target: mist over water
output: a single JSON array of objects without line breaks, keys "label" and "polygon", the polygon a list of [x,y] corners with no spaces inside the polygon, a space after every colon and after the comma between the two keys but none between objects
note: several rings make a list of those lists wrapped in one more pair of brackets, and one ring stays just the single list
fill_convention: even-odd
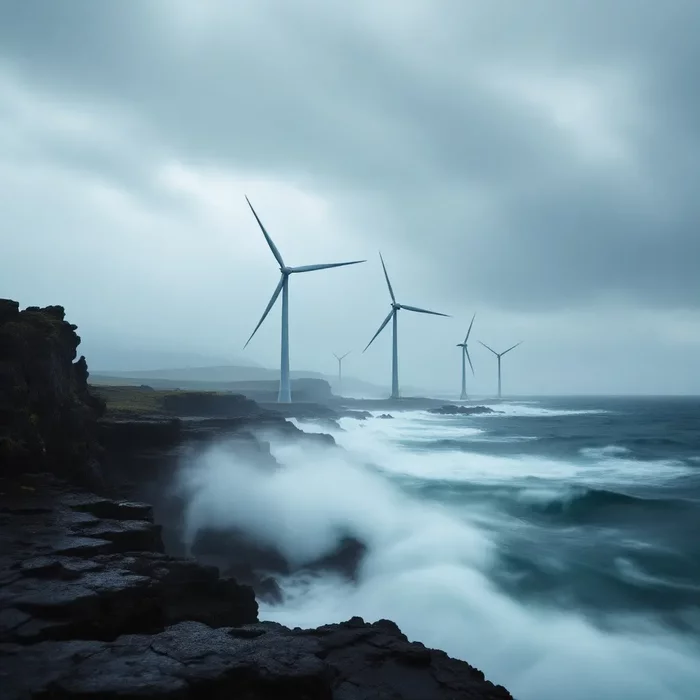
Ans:
[{"label": "mist over water", "polygon": [[[189,535],[206,525],[239,527],[262,543],[273,545],[298,567],[331,552],[344,536],[354,535],[369,547],[355,583],[335,575],[302,573],[279,579],[285,598],[280,605],[261,605],[261,618],[306,628],[359,615],[369,620],[394,619],[408,637],[441,649],[482,669],[491,681],[505,685],[518,700],[632,700],[690,700],[700,687],[700,548],[696,531],[700,520],[700,403],[600,400],[544,401],[493,405],[504,414],[467,417],[436,416],[421,411],[394,413],[395,420],[343,421],[334,435],[342,450],[272,443],[272,452],[284,468],[266,471],[235,458],[224,448],[210,450],[185,474],[191,497],[188,518]],[[328,428],[304,423],[303,430],[329,433]]]}]

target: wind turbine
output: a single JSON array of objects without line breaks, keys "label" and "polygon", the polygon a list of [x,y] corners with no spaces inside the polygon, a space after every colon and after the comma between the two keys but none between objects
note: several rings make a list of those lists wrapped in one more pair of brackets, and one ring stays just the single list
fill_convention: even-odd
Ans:
[{"label": "wind turbine", "polygon": [[521,344],[524,341],[521,341],[504,351],[500,353],[498,353],[490,347],[481,341],[479,341],[481,344],[495,355],[496,355],[498,364],[498,398],[501,398],[501,360],[502,356],[509,352]]},{"label": "wind turbine", "polygon": [[457,347],[462,347],[462,379],[460,400],[467,400],[466,381],[466,364],[465,360],[468,360],[470,366],[473,374],[474,374],[474,370],[468,351],[468,347],[467,345],[468,341],[476,314],[474,314],[469,326],[468,330],[463,343],[457,344]]},{"label": "wind turbine", "polygon": [[340,356],[334,353],[334,357],[338,360],[338,394],[342,396],[342,360],[349,355],[351,351],[347,351],[344,355]]},{"label": "wind turbine", "polygon": [[291,274],[309,272],[362,263],[366,260],[335,263],[320,264],[291,267],[286,266],[280,253],[265,228],[246,195],[246,200],[274,256],[280,267],[281,276],[277,286],[261,318],[244,347],[248,345],[274,305],[281,292],[282,294],[281,354],[280,381],[278,399],[278,403],[291,403],[289,355],[288,292],[289,278]]},{"label": "wind turbine", "polygon": [[363,351],[363,354],[392,319],[393,321],[393,340],[392,363],[392,386],[391,399],[398,399],[400,396],[399,390],[398,367],[398,312],[402,309],[409,311],[439,316],[448,317],[447,314],[431,311],[412,306],[404,305],[397,303],[391,283],[382,257],[380,252],[380,258],[391,299],[391,310]]}]

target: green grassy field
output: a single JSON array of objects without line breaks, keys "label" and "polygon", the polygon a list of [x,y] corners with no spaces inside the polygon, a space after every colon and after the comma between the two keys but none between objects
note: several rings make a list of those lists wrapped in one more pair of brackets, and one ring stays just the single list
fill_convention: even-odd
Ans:
[{"label": "green grassy field", "polygon": [[132,415],[158,415],[169,416],[173,415],[164,405],[168,396],[181,395],[197,396],[203,393],[212,394],[217,392],[195,392],[175,390],[158,390],[137,386],[113,386],[93,385],[91,389],[107,403],[107,416]]}]

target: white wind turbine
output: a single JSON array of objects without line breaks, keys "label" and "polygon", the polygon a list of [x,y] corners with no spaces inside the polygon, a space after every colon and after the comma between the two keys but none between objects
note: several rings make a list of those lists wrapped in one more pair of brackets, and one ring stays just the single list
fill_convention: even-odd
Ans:
[{"label": "white wind turbine", "polygon": [[469,355],[467,343],[470,335],[476,314],[474,314],[469,326],[468,330],[463,343],[457,344],[457,347],[462,348],[462,375],[460,400],[467,400],[466,381],[466,364],[465,360],[468,360],[473,375],[474,373],[474,369]]},{"label": "white wind turbine", "polygon": [[264,236],[271,251],[280,267],[281,276],[278,284],[263,314],[253,332],[243,348],[246,348],[274,305],[281,292],[282,294],[281,354],[280,381],[278,399],[278,403],[291,403],[289,348],[289,295],[288,288],[290,275],[297,273],[302,273],[362,263],[366,260],[361,260],[346,262],[308,265],[296,267],[287,267],[279,251],[272,240],[246,195],[246,200]]},{"label": "white wind turbine", "polygon": [[479,341],[482,345],[490,351],[497,357],[498,377],[498,398],[502,398],[501,385],[501,358],[507,353],[519,346],[523,341],[517,343],[506,350],[500,353],[497,352],[487,345],[481,341]]},{"label": "white wind turbine", "polygon": [[340,356],[334,353],[334,356],[338,362],[338,395],[342,397],[342,361],[349,355],[351,351],[347,351],[344,355]]},{"label": "white wind turbine", "polygon": [[448,317],[447,314],[431,311],[420,308],[397,303],[392,286],[390,282],[384,262],[380,252],[380,259],[391,298],[391,310],[377,331],[363,351],[365,352],[390,321],[393,320],[393,339],[392,362],[392,387],[391,398],[396,399],[400,398],[398,372],[398,312],[402,309],[414,312],[439,316]]}]

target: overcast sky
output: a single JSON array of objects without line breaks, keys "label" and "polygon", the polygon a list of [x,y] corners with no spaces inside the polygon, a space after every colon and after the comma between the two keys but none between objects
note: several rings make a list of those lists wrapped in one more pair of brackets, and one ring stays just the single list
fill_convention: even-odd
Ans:
[{"label": "overcast sky", "polygon": [[[438,388],[459,387],[459,343],[475,310],[474,336],[499,349],[524,341],[504,362],[506,389],[519,393],[700,393],[700,45],[698,0],[352,0],[112,0],[0,0],[0,293],[24,305],[60,303],[80,329],[91,366],[105,369],[105,346],[142,348],[144,370],[155,352],[223,359],[242,357],[273,367],[279,364],[280,312],[277,306],[246,350],[241,350],[279,280],[277,265],[244,201],[247,193],[289,265],[367,258],[363,265],[296,276],[290,282],[291,368],[334,371],[333,352],[357,351],[347,359],[347,373],[389,386],[390,327],[364,355],[359,354],[390,309],[378,255],[382,251],[399,301],[451,314],[449,319],[402,312],[399,323],[401,383]],[[475,392],[495,390],[495,359],[474,341]]]}]

